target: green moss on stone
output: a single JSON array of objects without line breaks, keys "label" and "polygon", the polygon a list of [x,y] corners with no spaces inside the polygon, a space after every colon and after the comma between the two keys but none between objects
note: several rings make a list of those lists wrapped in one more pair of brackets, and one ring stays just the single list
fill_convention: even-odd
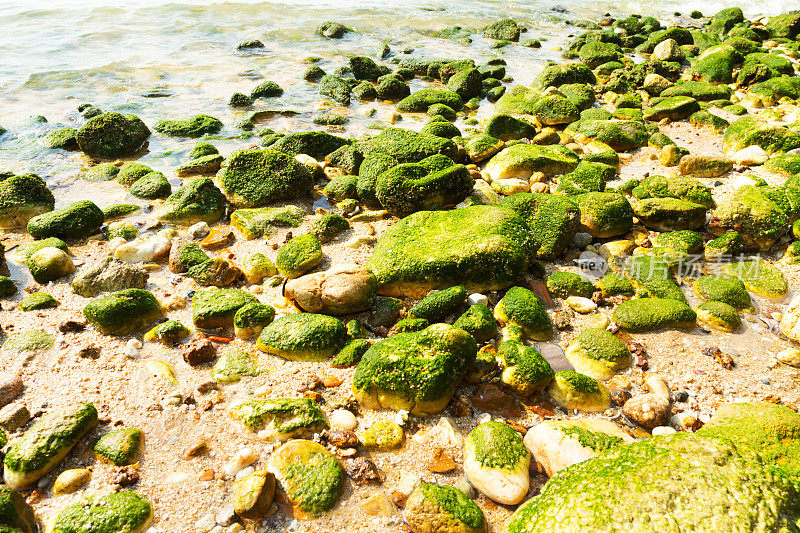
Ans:
[{"label": "green moss on stone", "polygon": [[84,200],[73,203],[68,207],[36,216],[28,222],[28,231],[33,237],[38,239],[55,236],[67,239],[81,239],[98,232],[105,219],[102,210],[89,200]]},{"label": "green moss on stone", "polygon": [[551,321],[538,297],[531,291],[522,287],[511,287],[494,309],[494,317],[503,324],[518,325],[529,337],[535,340],[549,340],[553,334],[553,327]]},{"label": "green moss on stone", "polygon": [[88,155],[101,157],[114,158],[133,154],[139,149],[150,135],[150,131],[140,118],[132,114],[124,115],[117,113],[103,113],[92,118],[78,130],[76,137],[79,148]]},{"label": "green moss on stone", "polygon": [[623,329],[634,332],[647,331],[667,327],[690,328],[694,327],[696,316],[695,312],[684,302],[673,299],[651,298],[640,298],[626,301],[619,304],[615,309],[612,316],[613,320]]},{"label": "green moss on stone", "polygon": [[109,335],[126,335],[134,333],[161,317],[164,312],[159,302],[151,292],[141,289],[125,289],[93,300],[84,307],[83,313],[89,322],[94,325],[103,333]]},{"label": "green moss on stone", "polygon": [[93,447],[94,452],[98,455],[117,466],[128,465],[134,463],[139,450],[143,434],[142,430],[137,428],[118,428],[105,434],[97,440]]},{"label": "green moss on stone", "polygon": [[292,360],[307,361],[324,361],[336,354],[344,346],[346,339],[346,333],[344,325],[338,319],[324,315],[309,313],[298,313],[280,317],[264,328],[259,337],[257,345],[263,351]]}]

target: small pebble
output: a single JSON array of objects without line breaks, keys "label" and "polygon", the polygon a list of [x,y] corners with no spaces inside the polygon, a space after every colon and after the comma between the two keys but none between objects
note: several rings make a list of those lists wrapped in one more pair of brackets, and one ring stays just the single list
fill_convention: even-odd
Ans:
[{"label": "small pebble", "polygon": [[201,239],[208,235],[210,230],[209,225],[205,222],[198,222],[188,228],[187,232],[195,239]]},{"label": "small pebble", "polygon": [[676,431],[674,428],[667,426],[657,426],[652,431],[652,436],[661,436],[668,435],[676,433]]},{"label": "small pebble", "polygon": [[340,428],[346,430],[354,430],[358,424],[356,417],[352,412],[344,409],[337,409],[332,412],[329,418],[330,424],[333,427]]},{"label": "small pebble", "polygon": [[486,295],[479,293],[474,293],[469,295],[467,301],[468,305],[479,305],[488,306],[488,298]]}]

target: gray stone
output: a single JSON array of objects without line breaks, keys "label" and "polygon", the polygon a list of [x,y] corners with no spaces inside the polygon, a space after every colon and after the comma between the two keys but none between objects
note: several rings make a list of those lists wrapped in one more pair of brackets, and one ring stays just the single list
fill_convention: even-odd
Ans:
[{"label": "gray stone", "polygon": [[72,282],[72,288],[75,293],[87,298],[96,296],[103,292],[114,292],[130,288],[143,289],[147,286],[148,273],[139,267],[110,257],[91,264],[81,270]]}]

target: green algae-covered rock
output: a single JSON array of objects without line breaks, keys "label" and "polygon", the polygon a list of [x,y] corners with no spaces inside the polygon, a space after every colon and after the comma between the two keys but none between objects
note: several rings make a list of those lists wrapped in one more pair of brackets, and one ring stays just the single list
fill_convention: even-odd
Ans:
[{"label": "green algae-covered rock", "polygon": [[716,134],[723,134],[725,130],[730,124],[728,121],[703,109],[690,115],[689,120],[690,124],[698,128],[709,130]]},{"label": "green algae-covered rock", "polygon": [[278,97],[283,94],[283,90],[276,82],[269,80],[262,82],[252,89],[249,96],[252,99]]},{"label": "green algae-covered rock", "polygon": [[336,356],[331,359],[330,363],[333,368],[349,368],[356,365],[361,359],[363,355],[372,345],[367,339],[353,339],[345,344],[345,345]]},{"label": "green algae-covered rock", "polygon": [[693,328],[695,324],[696,314],[686,303],[673,299],[651,298],[640,298],[626,301],[619,304],[615,309],[612,316],[613,320],[623,329],[634,332],[654,330],[665,327]]},{"label": "green algae-covered rock", "polygon": [[551,478],[541,493],[519,508],[508,522],[508,533],[517,533],[585,531],[600,529],[651,532],[676,531],[770,531],[791,530],[800,512],[797,505],[797,488],[758,457],[723,440],[689,433],[652,438],[614,448],[596,457],[564,469]]},{"label": "green algae-covered rock", "polygon": [[360,172],[370,171],[371,159],[378,155],[391,158],[391,165],[376,173],[374,177],[397,164],[419,162],[428,157],[438,154],[442,154],[454,160],[458,157],[458,149],[455,143],[451,140],[399,128],[385,128],[377,136],[358,142],[358,148],[364,151],[365,158],[361,166]]},{"label": "green algae-covered rock", "polygon": [[516,21],[509,18],[505,18],[492,23],[482,28],[481,30],[484,36],[491,39],[511,41],[518,41],[520,34],[520,27]]},{"label": "green algae-covered rock", "polygon": [[549,396],[555,403],[568,411],[577,410],[589,412],[600,412],[606,410],[610,405],[610,392],[606,386],[595,379],[591,377],[572,370],[565,370],[556,373],[547,390]]},{"label": "green algae-covered rock", "polygon": [[713,83],[728,83],[733,81],[733,71],[736,66],[741,63],[742,59],[741,55],[731,46],[726,44],[710,47],[692,61],[692,68],[703,80]]},{"label": "green algae-covered rock", "polygon": [[745,185],[737,189],[714,210],[708,225],[711,232],[719,236],[730,230],[738,232],[745,244],[757,247],[761,250],[767,250],[788,228],[789,220],[783,211],[756,186]]},{"label": "green algae-covered rock", "polygon": [[696,307],[697,323],[707,329],[714,329],[726,332],[735,332],[741,325],[741,319],[736,309],[726,303],[719,301],[707,301]]},{"label": "green algae-covered rock", "polygon": [[781,300],[788,292],[788,282],[780,269],[764,260],[754,258],[727,264],[724,270],[726,274],[736,277],[742,281],[747,290],[763,297],[774,300]]},{"label": "green algae-covered rock", "polygon": [[498,329],[497,324],[490,310],[485,305],[471,305],[453,324],[454,326],[464,330],[471,334],[477,342],[484,342],[494,337],[497,333]]},{"label": "green algae-covered rock", "polygon": [[285,444],[271,456],[267,468],[273,473],[285,492],[296,516],[318,517],[331,510],[341,496],[344,486],[344,471],[336,457],[320,444],[307,440],[294,440]]},{"label": "green algae-covered rock", "polygon": [[494,309],[494,317],[503,325],[512,325],[520,327],[529,338],[536,340],[549,340],[553,335],[553,325],[541,301],[533,292],[525,288],[516,286],[509,289]]},{"label": "green algae-covered rock", "polygon": [[157,299],[151,292],[141,289],[124,289],[102,297],[94,299],[84,307],[83,313],[89,322],[94,325],[103,333],[109,335],[128,335],[134,333],[163,316],[164,311]]},{"label": "green algae-covered rock", "polygon": [[678,83],[662,92],[660,96],[665,98],[679,96],[689,96],[699,101],[710,101],[730,98],[732,94],[732,89],[725,85],[712,84],[705,81],[679,81]]},{"label": "green algae-covered rock", "polygon": [[87,403],[77,403],[58,409],[53,409],[30,427],[21,438],[15,441],[8,450],[4,459],[4,482],[12,488],[22,488],[30,486],[56,467],[83,436],[96,425],[98,414],[94,406]]},{"label": "green algae-covered rock", "polygon": [[367,266],[375,275],[379,283],[379,294],[420,298],[433,289],[441,289],[461,284],[471,293],[507,287],[522,277],[529,265],[535,250],[531,235],[522,218],[509,210],[488,206],[471,206],[451,211],[421,211],[402,219],[381,235]]},{"label": "green algae-covered rock", "polygon": [[146,498],[131,491],[120,491],[101,498],[90,498],[70,506],[60,512],[53,522],[49,531],[53,533],[109,533],[114,532],[141,533],[147,529],[153,517],[153,507]]},{"label": "green algae-covered rock", "polygon": [[521,435],[505,423],[490,421],[479,425],[468,434],[464,442],[464,472],[473,486],[492,500],[505,505],[513,505],[519,503],[527,494],[529,486],[529,472],[530,454],[525,446]]},{"label": "green algae-covered rock", "polygon": [[375,449],[381,451],[388,451],[399,448],[403,444],[404,432],[402,427],[395,423],[387,420],[379,420],[373,424],[365,431],[357,435],[358,439],[363,446],[369,449]]},{"label": "green algae-covered rock", "polygon": [[743,240],[738,232],[734,231],[727,231],[720,236],[706,243],[704,251],[704,258],[708,261],[717,261],[726,256],[730,257],[742,252],[744,248]]},{"label": "green algae-covered rock", "polygon": [[774,38],[779,38],[796,39],[800,34],[800,17],[797,12],[791,12],[770,17],[766,24],[766,28]]},{"label": "green algae-covered rock", "polygon": [[405,318],[398,321],[391,329],[389,333],[391,336],[399,333],[403,333],[420,331],[426,328],[431,324],[427,319],[410,318]]},{"label": "green algae-covered rock", "polygon": [[209,154],[192,160],[175,168],[176,175],[180,177],[185,177],[197,175],[211,175],[216,174],[225,158],[220,154]]},{"label": "green algae-covered rock", "polygon": [[456,165],[446,156],[439,154],[425,159],[419,163],[409,163],[396,166],[381,174],[377,179],[375,191],[378,201],[393,215],[402,217],[418,211],[440,209],[448,205],[457,204],[473,191],[474,181],[465,165]]},{"label": "green algae-covered rock", "polygon": [[491,117],[486,124],[485,133],[490,136],[505,141],[529,138],[533,138],[536,134],[536,127],[525,121],[506,114],[496,114]]},{"label": "green algae-covered rock", "polygon": [[101,436],[94,445],[93,449],[96,454],[111,463],[117,466],[128,465],[134,463],[140,448],[143,435],[142,430],[137,428],[117,428]]},{"label": "green algae-covered rock", "polygon": [[571,125],[575,131],[593,139],[598,140],[608,145],[615,150],[624,151],[646,146],[650,135],[644,123],[631,120],[582,120]]},{"label": "green algae-covered rock", "polygon": [[409,112],[427,112],[428,108],[436,104],[443,104],[455,110],[460,110],[463,106],[463,101],[459,94],[450,90],[427,88],[415,92],[400,101],[396,106],[397,110]]},{"label": "green algae-covered rock", "polygon": [[321,95],[331,99],[345,106],[349,106],[351,90],[350,86],[346,81],[346,80],[338,76],[326,74],[322,76],[319,82],[319,91]]},{"label": "green algae-covered rock", "polygon": [[264,236],[268,236],[274,232],[276,227],[298,227],[307,213],[303,208],[291,205],[279,207],[265,207],[246,209],[237,209],[230,215],[231,225],[240,231],[248,239],[253,239]]},{"label": "green algae-covered rock", "polygon": [[237,150],[226,159],[216,177],[216,183],[227,198],[235,207],[260,207],[281,200],[289,200],[305,195],[313,185],[313,177],[302,164],[286,153],[272,149],[258,150]]},{"label": "green algae-covered rock", "polygon": [[34,292],[24,297],[19,303],[19,309],[25,312],[48,309],[58,307],[59,303],[52,295],[42,292]]},{"label": "green algae-covered rock", "polygon": [[117,237],[120,237],[128,241],[135,239],[139,234],[138,228],[133,223],[122,221],[116,221],[110,223],[105,229],[105,234],[107,239],[110,240]]},{"label": "green algae-covered rock", "polygon": [[240,381],[243,377],[260,375],[266,371],[261,365],[257,356],[251,352],[240,350],[233,350],[225,353],[217,360],[212,368],[211,376],[219,383],[234,383]]},{"label": "green algae-covered rock", "polygon": [[103,209],[103,213],[106,221],[112,220],[126,216],[140,210],[141,206],[133,204],[113,204]]},{"label": "green algae-covered rock", "polygon": [[607,192],[591,192],[571,197],[579,205],[581,229],[597,238],[606,238],[624,234],[631,230],[633,222],[633,209],[627,199],[622,194]]},{"label": "green algae-covered rock", "polygon": [[190,335],[191,331],[180,322],[175,320],[167,320],[149,330],[143,337],[146,342],[160,342],[166,344],[176,343]]},{"label": "green algae-covered rock", "polygon": [[623,275],[613,272],[608,272],[598,281],[597,285],[600,290],[602,295],[604,298],[613,296],[622,295],[632,296],[634,293],[634,288],[630,281]]},{"label": "green algae-covered rock", "polygon": [[800,415],[785,406],[766,402],[752,402],[750,403],[727,403],[718,408],[710,420],[698,431],[700,435],[728,440],[740,447],[744,447],[758,453],[767,465],[773,465],[790,476],[800,475]]},{"label": "green algae-covered rock", "polygon": [[8,229],[26,227],[30,219],[53,210],[55,203],[54,197],[43,179],[33,174],[27,174],[18,176],[12,176],[0,181],[0,229]]},{"label": "green algae-covered rock", "polygon": [[325,315],[309,313],[296,313],[278,318],[263,329],[259,337],[257,344],[262,351],[283,357],[290,360],[305,361],[324,361],[336,354],[344,346],[346,339],[345,327],[340,320]]},{"label": "green algae-covered rock", "polygon": [[768,154],[783,153],[796,148],[800,148],[800,134],[782,126],[775,126],[761,119],[745,116],[738,119],[727,128],[723,137],[723,148],[728,154],[753,145],[758,146],[765,150]]},{"label": "green algae-covered rock", "polygon": [[637,199],[656,198],[675,198],[712,208],[716,206],[715,205],[710,188],[702,184],[694,178],[681,176],[667,177],[659,175],[653,175],[641,180],[637,186],[632,189],[631,196]]},{"label": "green algae-covered rock", "polygon": [[528,144],[517,144],[506,148],[491,158],[486,166],[485,170],[493,180],[516,178],[528,179],[533,172],[543,172],[547,174],[564,174],[573,170],[578,166],[579,158],[573,151],[561,145],[543,146]]},{"label": "green algae-covered rock", "polygon": [[253,338],[259,335],[265,326],[272,322],[275,316],[275,312],[274,308],[268,305],[254,302],[245,305],[238,310],[234,316],[234,325],[236,338],[247,339]]},{"label": "green algae-covered rock", "polygon": [[268,398],[270,399],[249,399],[238,402],[231,406],[228,413],[231,418],[239,422],[250,431],[254,432],[267,431],[272,436],[281,440],[313,434],[329,428],[322,409],[310,399]]},{"label": "green algae-covered rock", "polygon": [[625,343],[604,329],[596,328],[589,328],[584,330],[576,337],[565,351],[565,355],[576,371],[593,378],[601,380],[608,380],[616,373],[630,366],[631,362],[631,355]]},{"label": "green algae-covered rock", "polygon": [[114,158],[133,154],[145,143],[151,132],[140,118],[133,114],[124,115],[117,113],[110,112],[98,115],[92,118],[77,131],[76,137],[79,148],[85,153],[91,156]]},{"label": "green algae-covered rock", "polygon": [[431,293],[416,304],[408,311],[408,318],[421,318],[433,322],[439,321],[454,313],[466,302],[468,294],[466,290],[463,286],[455,286],[449,288]]},{"label": "green algae-covered rock", "polygon": [[688,230],[682,230],[666,233],[662,233],[652,240],[653,248],[653,255],[662,259],[668,263],[671,268],[677,265],[690,266],[692,259],[691,254],[697,254],[703,249],[703,237],[698,233]]},{"label": "green algae-covered rock", "polygon": [[481,74],[478,69],[464,69],[451,76],[447,83],[446,88],[461,97],[462,101],[467,101],[479,95],[481,90]]},{"label": "green algae-covered rock", "polygon": [[474,360],[477,352],[475,340],[464,330],[445,324],[434,324],[421,331],[394,335],[373,345],[363,356],[356,369],[353,381],[353,393],[360,404],[369,409],[388,408],[396,410],[404,409],[415,415],[426,416],[439,412],[448,404],[463,375]]},{"label": "green algae-covered rock", "polygon": [[633,199],[629,202],[635,214],[642,224],[651,229],[664,232],[699,228],[705,224],[707,208],[703,205],[675,198],[665,197],[661,198],[647,198],[640,200]]},{"label": "green algae-covered rock", "polygon": [[453,487],[428,483],[419,483],[409,497],[405,505],[403,513],[404,518],[413,531],[425,532],[468,533],[484,533],[488,532],[488,526],[482,510],[460,490]]},{"label": "green algae-covered rock", "polygon": [[503,198],[499,205],[517,212],[525,221],[530,228],[534,241],[537,246],[537,256],[541,259],[552,259],[560,256],[568,249],[580,224],[580,211],[576,203],[567,198],[550,194],[532,193],[519,193]]},{"label": "green algae-covered rock", "polygon": [[674,96],[665,98],[646,110],[643,115],[646,120],[659,121],[666,118],[675,121],[684,119],[696,112],[700,110],[700,105],[695,99],[687,96]]},{"label": "green algae-covered rock", "polygon": [[38,523],[32,508],[27,504],[24,497],[12,488],[5,486],[0,486],[0,531],[7,533],[37,533],[39,530]]},{"label": "green algae-covered rock", "polygon": [[551,296],[558,298],[566,298],[569,296],[578,296],[586,298],[590,298],[594,291],[594,287],[590,281],[579,274],[563,271],[558,271],[548,276],[546,282],[547,289]]},{"label": "green algae-covered rock", "polygon": [[[322,160],[329,154],[342,147],[350,144],[350,140],[324,132],[309,131],[311,132],[298,132],[289,134],[282,137],[276,142],[270,146],[270,150],[276,150],[281,151],[293,156],[300,154],[306,154],[318,160]],[[283,164],[284,159],[280,159],[276,161],[269,160],[260,164],[265,165],[271,165],[271,172],[281,172],[280,166]],[[287,171],[293,171],[293,169],[287,169]]]},{"label": "green algae-covered rock", "polygon": [[144,176],[155,171],[147,165],[133,161],[125,163],[122,167],[118,167],[118,171],[116,174],[116,181],[122,185],[130,186]]},{"label": "green algae-covered rock", "polygon": [[131,195],[137,198],[151,200],[168,197],[171,192],[171,186],[163,173],[157,172],[151,172],[139,179],[131,185],[130,190]]},{"label": "green algae-covered rock", "polygon": [[160,208],[156,210],[155,215],[158,219],[175,223],[189,225],[199,222],[213,223],[221,219],[225,210],[226,200],[222,193],[214,184],[211,178],[201,177],[189,181],[172,193],[164,202]]},{"label": "green algae-covered rock", "polygon": [[89,200],[77,201],[65,208],[41,214],[30,219],[27,226],[28,232],[35,238],[40,239],[54,236],[69,239],[81,239],[97,233],[105,220],[103,213],[98,206]]},{"label": "green algae-covered rock", "polygon": [[51,131],[45,136],[44,141],[45,146],[52,149],[57,149],[74,150],[77,146],[77,129],[70,127],[61,127],[52,131]]},{"label": "green algae-covered rock", "polygon": [[589,66],[589,68],[595,69],[605,63],[617,61],[620,56],[620,47],[615,44],[595,40],[586,43],[579,49],[579,58],[581,62]]},{"label": "green algae-covered rock", "polygon": [[322,260],[322,251],[320,243],[314,235],[310,234],[306,234],[291,239],[281,247],[278,253],[275,264],[279,273],[285,277],[292,278],[296,278],[317,266]]},{"label": "green algae-covered rock", "polygon": [[552,368],[545,358],[535,349],[515,339],[504,339],[501,343],[497,352],[496,359],[501,369],[501,383],[518,394],[525,397],[548,386],[554,375]]},{"label": "green algae-covered rock", "polygon": [[599,192],[605,189],[607,181],[613,179],[616,174],[616,169],[614,166],[599,162],[595,162],[582,160],[576,168],[571,172],[560,177],[558,185],[555,192],[559,194],[572,195],[588,192]]},{"label": "green algae-covered rock", "polygon": [[565,84],[573,84],[577,83],[588,84],[595,84],[597,80],[589,67],[580,63],[571,63],[567,64],[556,64],[547,66],[542,73],[537,76],[531,86],[536,89],[544,90],[548,87],[559,87]]},{"label": "green algae-covered rock", "polygon": [[47,332],[42,330],[27,330],[10,335],[8,339],[2,344],[2,350],[6,352],[33,352],[41,350],[46,350],[52,347],[54,343],[55,337]]},{"label": "green algae-covered rock", "polygon": [[14,295],[17,291],[17,287],[15,283],[12,279],[7,276],[0,276],[0,298],[6,298]]},{"label": "green algae-covered rock", "polygon": [[255,297],[246,291],[235,289],[210,288],[210,289],[197,291],[192,302],[193,319],[195,326],[205,329],[209,329],[232,326],[236,312],[245,305],[257,301]]},{"label": "green algae-covered rock", "polygon": [[335,213],[323,213],[314,217],[311,222],[309,229],[309,233],[314,235],[322,244],[330,241],[340,234],[350,229],[350,224],[347,219],[340,215]]},{"label": "green algae-covered rock", "polygon": [[736,277],[728,276],[704,275],[696,280],[693,287],[696,295],[704,301],[716,301],[723,302],[737,309],[746,310],[752,308],[752,303],[744,283]]},{"label": "green algae-covered rock", "polygon": [[29,256],[27,263],[31,275],[37,283],[44,284],[68,275],[75,271],[75,267],[74,263],[68,254],[60,248],[52,247],[44,247]]},{"label": "green algae-covered rock", "polygon": [[420,130],[421,133],[429,134],[443,138],[452,139],[462,136],[461,131],[454,125],[449,122],[441,120],[433,120],[433,119]]},{"label": "green algae-covered rock", "polygon": [[532,113],[542,125],[549,126],[563,124],[569,124],[576,121],[580,118],[580,112],[576,106],[566,98],[556,95],[552,95],[543,97],[534,103],[531,109]]},{"label": "green algae-covered rock", "polygon": [[158,132],[167,136],[196,138],[204,135],[217,133],[222,129],[223,125],[220,120],[210,116],[201,114],[186,120],[161,120],[154,125],[154,129]]}]

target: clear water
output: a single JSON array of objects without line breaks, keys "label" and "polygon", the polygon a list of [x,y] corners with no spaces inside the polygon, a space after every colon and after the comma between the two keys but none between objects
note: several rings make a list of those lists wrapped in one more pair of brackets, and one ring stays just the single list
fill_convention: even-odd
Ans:
[{"label": "clear water", "polygon": [[[89,183],[77,178],[91,162],[80,154],[43,149],[39,138],[58,125],[80,125],[76,106],[87,101],[104,110],[135,112],[150,125],[161,118],[186,118],[201,112],[217,116],[227,125],[218,144],[223,154],[258,140],[243,138],[233,124],[247,112],[226,106],[232,92],[246,93],[262,79],[276,80],[286,91],[283,98],[259,102],[257,107],[302,111],[296,118],[276,117],[263,124],[276,130],[323,129],[310,121],[323,103],[316,86],[301,80],[308,56],[322,57],[321,67],[330,72],[354,54],[373,55],[384,41],[395,51],[411,46],[414,57],[472,57],[478,61],[501,55],[509,62],[508,73],[519,83],[528,83],[549,59],[559,59],[556,49],[576,29],[566,24],[567,19],[597,18],[607,11],[619,15],[638,13],[653,15],[668,23],[675,11],[699,9],[708,14],[740,3],[748,16],[776,14],[799,6],[796,0],[753,0],[743,3],[730,0],[700,0],[689,5],[681,1],[644,2],[639,0],[610,1],[394,0],[296,0],[291,2],[130,0],[123,3],[106,0],[6,0],[0,3],[0,124],[10,131],[0,139],[0,169],[41,174],[56,188],[59,204],[90,195],[103,205],[124,199],[127,193],[112,183]],[[525,36],[543,39],[543,48],[538,50],[515,46],[496,51],[479,35],[469,47],[424,33],[456,25],[475,29],[506,14],[525,22],[530,30]],[[195,141],[152,137],[142,161],[169,175]],[[355,117],[345,129],[344,135],[360,135],[369,120],[386,119],[393,111],[387,104],[356,104],[338,111]],[[322,20],[337,20],[359,31],[342,40],[328,40],[314,35],[315,26]],[[239,41],[260,38],[267,48],[254,53],[236,52]],[[416,130],[423,124],[407,118],[401,125]],[[378,111],[368,120],[362,114],[369,107]]]}]

